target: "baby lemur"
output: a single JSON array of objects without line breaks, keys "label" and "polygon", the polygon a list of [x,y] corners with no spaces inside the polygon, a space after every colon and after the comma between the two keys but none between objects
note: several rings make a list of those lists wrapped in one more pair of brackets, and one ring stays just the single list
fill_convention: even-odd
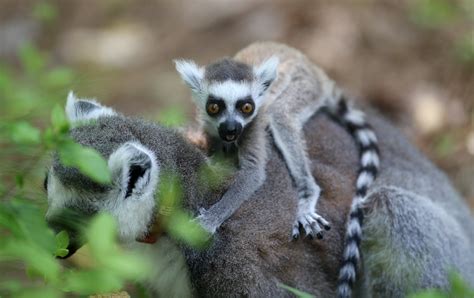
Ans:
[{"label": "baby lemur", "polygon": [[230,157],[238,157],[238,170],[234,183],[223,196],[221,200],[208,210],[203,210],[199,218],[203,226],[212,233],[248,199],[264,182],[268,140],[266,136],[267,128],[271,133],[276,145],[282,154],[298,192],[298,204],[296,217],[292,229],[292,237],[299,238],[301,226],[307,235],[322,238],[322,226],[329,231],[330,223],[317,213],[316,207],[321,191],[311,172],[302,130],[304,123],[320,109],[326,108],[335,119],[344,125],[353,136],[360,149],[360,167],[357,183],[357,194],[354,199],[348,227],[348,252],[347,261],[351,263],[360,238],[360,223],[362,215],[359,206],[377,173],[379,162],[376,136],[366,121],[363,113],[348,105],[343,94],[333,81],[328,78],[324,72],[313,64],[299,51],[282,45],[272,44],[275,51],[270,57],[268,51],[260,50],[266,47],[256,44],[241,51],[233,58],[225,58],[201,68],[192,61],[175,60],[177,70],[186,84],[190,87],[198,110],[198,118],[209,140],[211,154],[223,150]]}]

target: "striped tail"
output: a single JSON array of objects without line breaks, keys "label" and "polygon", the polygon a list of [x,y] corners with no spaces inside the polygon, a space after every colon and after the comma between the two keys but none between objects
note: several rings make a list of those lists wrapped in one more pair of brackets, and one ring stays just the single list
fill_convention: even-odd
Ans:
[{"label": "striped tail", "polygon": [[369,187],[375,179],[379,168],[379,152],[376,135],[366,120],[363,112],[352,108],[349,108],[347,102],[343,96],[337,96],[338,101],[330,103],[334,105],[329,106],[330,114],[350,132],[358,146],[360,151],[360,165],[356,185],[356,194],[353,199],[348,220],[345,241],[345,248],[343,256],[343,262],[339,272],[339,276],[337,293],[339,298],[346,298],[351,297],[352,289],[355,283],[361,256],[360,247],[362,236],[363,212],[362,207]]}]

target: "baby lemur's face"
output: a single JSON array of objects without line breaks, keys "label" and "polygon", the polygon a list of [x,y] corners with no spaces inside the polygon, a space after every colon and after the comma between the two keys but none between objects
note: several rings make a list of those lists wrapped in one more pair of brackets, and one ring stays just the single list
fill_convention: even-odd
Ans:
[{"label": "baby lemur's face", "polygon": [[191,89],[203,122],[206,132],[213,136],[218,136],[225,142],[233,142],[237,141],[245,127],[253,120],[264,103],[265,93],[276,76],[278,61],[274,56],[257,66],[252,66],[230,59],[222,59],[203,68],[198,67],[194,62],[184,61],[176,61],[176,68],[185,82]]}]

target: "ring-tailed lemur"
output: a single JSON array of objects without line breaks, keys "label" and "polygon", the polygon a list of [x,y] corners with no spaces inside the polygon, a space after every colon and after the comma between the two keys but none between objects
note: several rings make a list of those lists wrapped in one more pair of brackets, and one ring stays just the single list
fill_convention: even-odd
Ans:
[{"label": "ring-tailed lemur", "polygon": [[[265,166],[267,161],[265,128],[269,127],[276,144],[283,156],[298,191],[298,209],[292,232],[294,238],[299,237],[299,226],[302,226],[307,235],[315,235],[322,239],[322,231],[319,224],[329,230],[329,223],[315,211],[321,190],[311,173],[301,126],[321,108],[327,108],[331,115],[346,127],[353,136],[360,149],[360,167],[356,185],[356,194],[354,198],[347,230],[347,244],[344,263],[340,278],[341,288],[353,282],[358,260],[362,218],[361,206],[368,188],[375,178],[379,165],[379,158],[376,135],[366,121],[363,112],[349,106],[343,94],[324,72],[312,64],[300,52],[280,45],[271,57],[250,53],[249,57],[243,51],[234,59],[226,58],[201,68],[191,61],[177,60],[176,67],[185,83],[191,88],[204,131],[210,139],[211,151],[236,147],[240,166],[235,183],[224,195],[222,200],[201,215],[201,220],[206,228],[213,232],[247,199],[261,186],[265,178]],[[300,93],[297,97],[287,95],[289,90],[299,89]],[[279,82],[272,88],[277,72]],[[250,59],[252,64],[246,63]]]},{"label": "ring-tailed lemur", "polygon": [[[350,206],[350,195],[353,191],[350,182],[356,177],[352,167],[357,161],[357,150],[351,146],[351,137],[326,117],[314,117],[307,122],[304,129],[308,140],[308,154],[327,196],[322,203],[328,218],[332,221],[333,231],[326,241],[293,244],[286,241],[287,228],[293,220],[294,201],[288,200],[294,193],[288,171],[274,146],[270,146],[267,178],[262,188],[241,209],[238,216],[232,217],[214,240],[212,247],[202,251],[184,249],[164,235],[154,244],[135,243],[150,232],[150,222],[159,208],[151,193],[159,196],[158,186],[169,168],[181,178],[184,208],[197,215],[200,205],[212,205],[220,196],[223,186],[216,189],[199,179],[202,167],[207,163],[207,157],[175,130],[138,119],[123,116],[109,108],[88,100],[69,100],[67,115],[72,124],[70,135],[76,142],[96,150],[107,160],[112,178],[112,185],[99,185],[73,168],[66,167],[55,157],[49,170],[46,184],[48,199],[47,221],[58,231],[64,228],[69,232],[71,254],[77,241],[78,231],[72,225],[62,226],[65,218],[77,225],[81,218],[100,212],[109,212],[117,219],[119,240],[130,243],[130,248],[152,257],[153,270],[147,278],[147,284],[157,296],[188,297],[244,296],[257,297],[279,297],[288,295],[278,284],[283,283],[320,297],[334,297],[336,293],[337,267],[343,256],[344,220],[342,216]],[[369,112],[368,117],[378,133],[380,150],[384,156],[380,173],[366,199],[364,226],[362,279],[357,280],[355,297],[405,297],[427,288],[449,289],[449,273],[456,269],[470,286],[474,286],[474,220],[467,204],[455,191],[446,176],[422,155],[397,129],[375,113]],[[246,49],[273,53],[279,46],[269,43],[257,43]],[[294,97],[303,91],[286,86]],[[189,277],[193,287],[186,282]]]}]

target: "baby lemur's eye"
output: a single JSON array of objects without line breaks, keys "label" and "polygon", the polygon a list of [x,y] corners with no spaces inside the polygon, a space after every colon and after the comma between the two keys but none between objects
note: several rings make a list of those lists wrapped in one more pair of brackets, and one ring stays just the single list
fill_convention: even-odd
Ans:
[{"label": "baby lemur's eye", "polygon": [[253,111],[253,105],[250,103],[244,103],[246,104],[242,105],[241,110],[243,113],[248,114],[252,113]]},{"label": "baby lemur's eye", "polygon": [[220,109],[219,110],[219,105],[215,103],[211,103],[207,105],[207,112],[212,115],[214,115],[218,113]]}]

